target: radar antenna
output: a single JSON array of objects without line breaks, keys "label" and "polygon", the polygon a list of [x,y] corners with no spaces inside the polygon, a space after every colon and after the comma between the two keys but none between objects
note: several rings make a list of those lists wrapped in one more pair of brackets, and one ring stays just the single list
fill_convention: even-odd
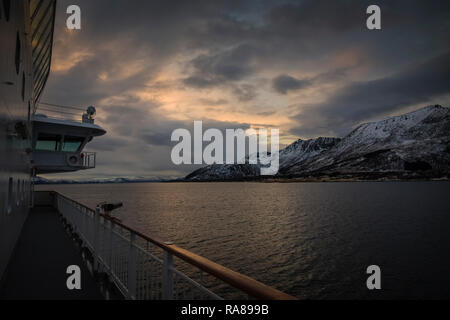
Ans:
[{"label": "radar antenna", "polygon": [[89,106],[86,111],[87,112],[83,114],[82,119],[83,123],[94,123],[94,117],[96,113],[96,110],[94,106]]}]

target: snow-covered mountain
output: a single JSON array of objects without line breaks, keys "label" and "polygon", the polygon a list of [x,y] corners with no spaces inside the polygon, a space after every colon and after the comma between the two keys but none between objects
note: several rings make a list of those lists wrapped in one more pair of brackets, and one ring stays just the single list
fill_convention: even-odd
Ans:
[{"label": "snow-covered mountain", "polygon": [[[361,125],[343,138],[319,138],[308,140],[298,140],[280,152],[280,166],[279,177],[296,177],[334,175],[356,175],[376,173],[380,175],[391,173],[407,173],[427,172],[427,177],[448,176],[450,172],[450,109],[436,105],[426,107],[410,113],[384,120]],[[189,181],[234,180],[259,178],[259,165],[219,165],[207,166],[192,173],[185,178]]]},{"label": "snow-covered mountain", "polygon": [[225,164],[223,165],[212,165],[201,168],[193,172],[186,177],[185,180],[190,181],[209,181],[232,180],[241,180],[258,177],[260,174],[260,166],[258,165],[243,164],[235,165],[229,165]]},{"label": "snow-covered mountain", "polygon": [[[240,164],[242,165],[213,165],[205,167],[195,171],[186,177],[185,179],[189,181],[232,180],[252,179],[260,176],[260,165]],[[307,160],[308,158],[316,156],[329,149],[341,140],[337,138],[327,138],[321,137],[316,139],[306,140],[299,140],[280,151],[279,160],[280,169],[295,162]]]},{"label": "snow-covered mountain", "polygon": [[319,137],[319,138],[307,140],[298,140],[287,147],[280,152],[280,168],[286,167],[293,163],[301,162],[318,155],[324,151],[328,150],[336,145],[341,139],[337,138],[333,138]]},{"label": "snow-covered mountain", "polygon": [[450,109],[436,105],[426,107],[410,113],[380,121],[363,124],[354,130],[327,152],[303,161],[295,161],[283,167],[279,174],[283,175],[303,175],[311,173],[322,174],[348,174],[366,172],[395,172],[436,171],[449,172],[450,166]]}]

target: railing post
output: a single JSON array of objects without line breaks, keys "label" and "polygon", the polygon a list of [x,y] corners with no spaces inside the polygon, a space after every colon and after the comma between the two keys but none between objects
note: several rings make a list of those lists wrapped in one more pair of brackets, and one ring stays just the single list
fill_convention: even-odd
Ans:
[{"label": "railing post", "polygon": [[135,243],[135,235],[132,231],[130,234],[129,262],[128,265],[128,289],[129,299],[136,299],[136,290],[137,270],[136,266],[137,262],[137,249]]},{"label": "railing post", "polygon": [[88,214],[87,210],[83,210],[82,212],[81,219],[81,223],[80,227],[82,235],[80,235],[84,245],[86,245],[86,241],[88,241],[87,234],[87,228],[88,230],[87,223]]},{"label": "railing post", "polygon": [[96,207],[95,211],[94,220],[94,240],[93,247],[94,270],[97,271],[99,263],[98,259],[99,249],[99,244],[100,214],[100,208]]},{"label": "railing post", "polygon": [[107,266],[111,273],[111,274],[113,273],[112,266],[113,248],[113,240],[114,242],[113,236],[115,225],[113,222],[114,221],[109,220],[109,224],[110,230],[109,235],[108,260],[108,266]]},{"label": "railing post", "polygon": [[174,267],[173,260],[173,256],[170,252],[164,251],[163,267],[162,284],[162,299],[165,300],[172,300],[173,298],[173,265]]}]

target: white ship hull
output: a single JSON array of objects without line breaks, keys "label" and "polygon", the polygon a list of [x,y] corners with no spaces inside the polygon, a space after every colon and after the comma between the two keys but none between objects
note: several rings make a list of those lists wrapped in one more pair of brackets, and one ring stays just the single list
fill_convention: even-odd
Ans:
[{"label": "white ship hull", "polygon": [[[0,279],[5,270],[18,239],[23,225],[27,217],[31,202],[32,189],[31,178],[33,174],[31,146],[32,138],[32,126],[31,119],[35,105],[45,84],[50,68],[53,33],[55,1],[51,0],[40,1],[36,0],[15,0],[0,2],[0,38],[1,42],[0,57],[0,224]],[[31,25],[32,10],[38,11],[40,5],[40,14],[35,16],[35,26]]]}]

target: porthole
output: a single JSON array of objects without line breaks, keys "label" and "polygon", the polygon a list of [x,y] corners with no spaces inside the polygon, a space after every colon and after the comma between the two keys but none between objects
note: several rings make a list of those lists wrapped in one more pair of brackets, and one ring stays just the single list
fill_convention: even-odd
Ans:
[{"label": "porthole", "polygon": [[15,60],[16,72],[18,74],[19,74],[21,61],[21,46],[19,33],[17,33],[16,42]]},{"label": "porthole", "polygon": [[10,18],[10,11],[11,1],[9,0],[3,0],[3,5],[5,16],[5,18],[8,22]]}]

